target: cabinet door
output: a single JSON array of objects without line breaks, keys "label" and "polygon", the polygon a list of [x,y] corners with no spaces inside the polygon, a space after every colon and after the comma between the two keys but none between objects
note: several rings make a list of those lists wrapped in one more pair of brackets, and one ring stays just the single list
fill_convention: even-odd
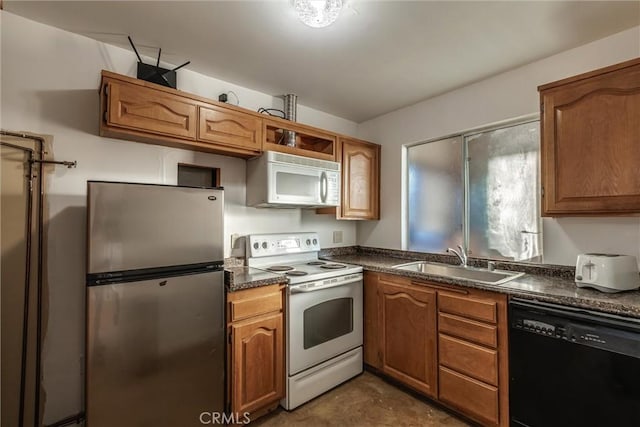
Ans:
[{"label": "cabinet door", "polygon": [[262,142],[262,121],[260,118],[214,106],[199,108],[198,140],[204,142],[209,142],[249,149],[259,153]]},{"label": "cabinet door", "polygon": [[364,272],[364,285],[363,289],[364,307],[364,341],[363,350],[365,363],[377,369],[381,369],[382,365],[381,360],[379,324],[378,305],[378,274],[370,272]]},{"label": "cabinet door", "polygon": [[341,149],[342,179],[341,217],[347,219],[379,219],[379,185],[380,163],[380,146],[363,141],[341,138]]},{"label": "cabinet door", "polygon": [[113,80],[108,82],[107,97],[107,125],[121,127],[139,131],[190,139],[196,139],[196,129],[197,105],[189,99],[150,88]]},{"label": "cabinet door", "polygon": [[640,175],[637,171],[640,161],[640,60],[634,60],[615,66],[540,87],[541,94],[542,126],[543,214],[547,216],[577,214],[631,213],[640,211]]},{"label": "cabinet door", "polygon": [[232,377],[232,412],[253,412],[281,399],[284,395],[283,320],[282,312],[267,317],[263,317],[254,321],[232,324]]},{"label": "cabinet door", "polygon": [[435,306],[436,298],[434,291],[413,286],[391,284],[386,282],[379,282],[380,304],[380,323],[382,354],[382,369],[386,374],[427,395],[435,397],[437,393],[436,371],[437,367],[436,342],[436,310]]}]

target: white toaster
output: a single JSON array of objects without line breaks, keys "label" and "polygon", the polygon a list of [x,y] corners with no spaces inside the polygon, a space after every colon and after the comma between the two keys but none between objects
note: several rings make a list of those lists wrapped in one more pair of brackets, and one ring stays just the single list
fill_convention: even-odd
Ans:
[{"label": "white toaster", "polygon": [[595,253],[578,254],[576,266],[575,279],[577,287],[587,287],[594,288],[601,291],[610,293],[636,289],[640,287],[640,276],[636,257],[628,255],[605,254]]}]

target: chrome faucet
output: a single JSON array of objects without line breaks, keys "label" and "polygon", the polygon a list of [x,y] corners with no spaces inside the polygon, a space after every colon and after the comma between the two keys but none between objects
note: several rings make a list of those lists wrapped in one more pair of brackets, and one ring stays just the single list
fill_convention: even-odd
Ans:
[{"label": "chrome faucet", "polygon": [[457,250],[451,248],[447,248],[447,253],[452,253],[456,255],[459,259],[460,261],[460,265],[464,267],[467,267],[468,256],[465,250],[461,245],[457,245],[459,251],[455,251]]}]

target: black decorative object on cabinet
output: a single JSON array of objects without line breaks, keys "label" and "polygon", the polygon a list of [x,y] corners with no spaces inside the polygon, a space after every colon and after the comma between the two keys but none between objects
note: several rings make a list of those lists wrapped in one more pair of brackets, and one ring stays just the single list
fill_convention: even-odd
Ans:
[{"label": "black decorative object on cabinet", "polygon": [[173,69],[166,69],[159,66],[162,48],[159,49],[156,65],[145,64],[142,60],[130,36],[127,37],[138,59],[137,70],[137,78],[143,80],[169,87],[176,89],[177,87],[177,82],[176,71],[181,68],[191,63],[190,60]]}]

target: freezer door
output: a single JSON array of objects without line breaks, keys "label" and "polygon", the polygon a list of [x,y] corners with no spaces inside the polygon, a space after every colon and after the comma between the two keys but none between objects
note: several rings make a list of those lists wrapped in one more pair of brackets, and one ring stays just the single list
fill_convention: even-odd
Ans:
[{"label": "freezer door", "polygon": [[88,182],[88,274],[204,263],[223,260],[223,220],[224,210],[222,190],[156,185],[100,182]]},{"label": "freezer door", "polygon": [[201,426],[199,419],[201,412],[222,412],[224,403],[224,354],[225,348],[223,271],[162,279],[87,287],[87,369],[86,400],[88,425],[92,427],[137,426]]}]

